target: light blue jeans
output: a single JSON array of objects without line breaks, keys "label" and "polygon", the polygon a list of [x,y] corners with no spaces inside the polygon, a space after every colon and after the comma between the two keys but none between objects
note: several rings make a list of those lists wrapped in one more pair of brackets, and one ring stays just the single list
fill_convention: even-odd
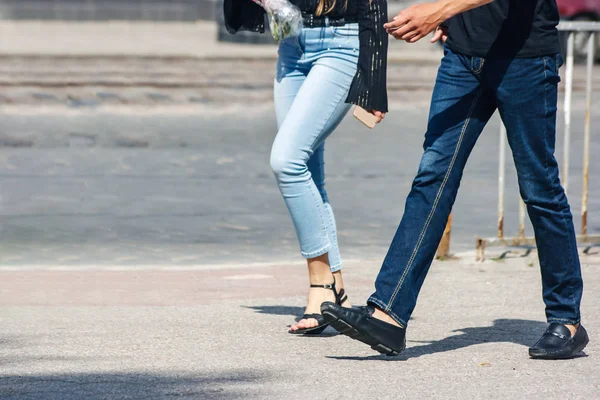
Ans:
[{"label": "light blue jeans", "polygon": [[325,190],[324,155],[325,140],[336,128],[350,109],[350,105],[345,102],[353,79],[356,74],[359,50],[358,24],[349,24],[342,27],[304,28],[299,37],[288,38],[281,42],[274,89],[274,96],[278,130],[272,149],[270,162],[285,202],[292,218],[299,242],[302,257],[314,258],[328,253],[331,272],[341,270],[342,264],[337,239],[335,218]]}]

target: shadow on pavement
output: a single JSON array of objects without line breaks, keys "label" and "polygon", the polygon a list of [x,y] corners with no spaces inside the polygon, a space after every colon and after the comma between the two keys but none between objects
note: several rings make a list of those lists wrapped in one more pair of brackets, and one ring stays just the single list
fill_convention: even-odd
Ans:
[{"label": "shadow on pavement", "polygon": [[[296,322],[300,321],[302,316],[304,312],[304,307],[288,306],[244,306],[245,308],[253,310],[260,314],[265,314],[285,316],[290,316],[294,317],[294,321]],[[299,337],[308,338],[324,338],[336,336],[340,334],[332,328],[328,327],[325,331],[320,334],[316,335],[298,335]]]},{"label": "shadow on pavement", "polygon": [[236,399],[245,397],[253,392],[254,385],[265,385],[264,379],[254,373],[229,371],[221,375],[193,376],[186,377],[129,373],[57,374],[43,375],[10,376],[0,375],[0,398],[4,400],[38,400],[123,399],[159,399],[175,397],[179,398],[202,399]]},{"label": "shadow on pavement", "polygon": [[296,321],[299,321],[304,311],[304,307],[286,306],[245,306],[245,308],[253,310],[260,314],[265,314],[285,316],[292,316],[296,318]]},{"label": "shadow on pavement", "polygon": [[[408,341],[410,346],[397,357],[389,357],[381,355],[362,357],[328,356],[327,358],[343,360],[353,360],[362,361],[371,360],[394,361],[405,361],[412,358],[417,358],[421,356],[451,351],[460,349],[474,345],[486,343],[512,343],[527,347],[533,345],[542,334],[547,326],[545,322],[527,320],[509,319],[499,319],[494,321],[494,325],[486,327],[466,328],[453,330],[462,334],[452,336],[436,341],[428,342]],[[410,343],[428,343],[411,347]]]}]

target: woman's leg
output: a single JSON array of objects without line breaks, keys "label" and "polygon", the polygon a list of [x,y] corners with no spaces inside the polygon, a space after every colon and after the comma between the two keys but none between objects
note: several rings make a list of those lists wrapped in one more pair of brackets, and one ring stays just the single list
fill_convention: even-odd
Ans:
[{"label": "woman's leg", "polygon": [[[333,210],[329,201],[327,193],[325,189],[325,162],[324,160],[325,146],[324,142],[312,155],[307,164],[310,173],[323,201],[325,216],[327,224],[327,232],[331,247],[328,253],[328,260],[329,267],[335,278],[336,285],[339,291],[344,288],[344,284],[342,272],[343,265],[337,239],[337,230],[335,218]],[[350,307],[350,301],[345,301],[344,306]],[[310,265],[309,267],[309,275],[310,273]],[[313,269],[318,269],[318,266]]]},{"label": "woman's leg", "polygon": [[[352,71],[356,69],[350,62],[331,57],[319,59],[313,66],[298,91],[281,125],[273,146],[271,156],[271,165],[277,179],[278,184],[294,223],[300,244],[302,255],[307,259],[317,257],[328,253],[333,245],[328,233],[329,220],[322,196],[308,167],[309,161],[321,146],[347,113],[350,107],[345,101],[353,76]],[[288,94],[286,78],[276,83],[275,94],[275,102],[281,101],[280,93]],[[320,165],[318,158],[314,165]]]},{"label": "woman's leg", "polygon": [[[278,128],[282,126],[295,99],[310,70],[310,65],[302,65],[301,60],[302,52],[297,41],[291,38],[284,41],[280,47],[274,91],[275,106]],[[328,254],[307,259],[309,278],[309,282],[313,284],[326,284],[331,283],[331,277]],[[323,145],[307,163],[310,172],[321,179],[315,179],[319,191],[326,199],[326,193],[324,189],[323,156]],[[307,313],[311,313],[320,306],[319,289],[309,288]],[[301,325],[296,324],[294,328],[309,328],[316,325],[316,320],[303,320]]]},{"label": "woman's leg", "polygon": [[[319,151],[325,140],[343,119],[350,107],[345,101],[356,67],[351,61],[332,57],[323,57],[316,61],[298,91],[283,120],[273,146],[271,157],[271,165],[276,176],[278,184],[292,218],[300,244],[302,254],[308,261],[311,284],[327,284],[333,281],[330,270],[330,265],[339,270],[341,263],[335,235],[335,222],[324,189],[322,155]],[[318,289],[311,289],[306,313],[319,313],[320,304],[324,301],[331,300],[334,293]],[[275,87],[275,99],[276,103],[290,94],[290,84],[285,77],[277,80]],[[301,321],[298,327],[307,328],[317,324],[315,319]],[[282,106],[277,106],[279,119]]]}]

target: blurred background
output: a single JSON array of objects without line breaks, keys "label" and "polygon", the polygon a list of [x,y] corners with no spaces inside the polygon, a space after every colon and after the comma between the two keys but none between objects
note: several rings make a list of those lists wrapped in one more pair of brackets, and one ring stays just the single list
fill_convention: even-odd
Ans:
[{"label": "blurred background", "polygon": [[200,19],[213,19],[215,15],[215,6],[216,0],[6,0],[1,3],[0,9],[4,18],[21,19],[68,20],[142,20],[165,21],[192,21]]},{"label": "blurred background", "polygon": [[[269,150],[276,131],[272,100],[276,47],[270,35],[244,34],[233,36],[223,30],[220,1],[208,0],[0,0],[0,264],[1,268],[179,266],[300,260],[293,228],[268,166]],[[402,214],[404,200],[418,165],[430,97],[442,48],[424,41],[414,45],[391,42],[389,73],[390,114],[383,124],[371,132],[349,117],[327,143],[327,186],[338,220],[342,253],[348,259],[382,259]],[[453,215],[452,253],[474,250],[474,236],[495,236],[496,220],[499,122],[493,118],[470,161]],[[585,71],[580,64],[575,69],[572,157],[569,196],[578,223],[581,199]],[[595,159],[600,150],[600,138],[593,134],[589,233],[600,233],[600,221],[594,214],[600,209],[599,164]],[[508,161],[506,235],[517,233],[518,199],[514,171]],[[597,19],[600,14],[597,3],[560,0],[564,19]],[[390,1],[390,15],[400,11],[410,3]],[[594,72],[594,94],[600,87],[598,66]],[[593,130],[596,134],[600,115],[592,115]],[[585,46],[577,45],[579,57],[585,56]],[[562,144],[562,114],[559,127],[559,144]],[[596,95],[593,109],[599,109]],[[586,43],[580,35],[576,43]],[[562,145],[557,155],[562,160]]]}]

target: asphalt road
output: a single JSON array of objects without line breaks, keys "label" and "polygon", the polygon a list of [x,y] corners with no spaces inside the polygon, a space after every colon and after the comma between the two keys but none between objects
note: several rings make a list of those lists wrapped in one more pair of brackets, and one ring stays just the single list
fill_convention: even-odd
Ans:
[{"label": "asphalt road", "polygon": [[[3,267],[43,265],[186,265],[293,260],[298,258],[295,233],[268,166],[269,149],[276,130],[270,103],[256,108],[233,104],[226,107],[200,106],[151,107],[76,109],[65,107],[13,107],[4,109],[0,149],[1,223],[2,247],[0,263]],[[418,164],[427,114],[426,97],[412,103],[394,103],[391,114],[379,128],[371,132],[349,117],[327,143],[327,185],[338,221],[342,254],[348,259],[378,258],[384,254],[402,214],[404,201]],[[473,249],[475,235],[494,236],[496,232],[498,121],[493,119],[480,141],[469,163],[454,212],[453,252]],[[582,132],[583,117],[581,95],[576,94],[574,115],[570,199],[578,224],[581,198]],[[598,184],[599,164],[593,161],[600,150],[600,138],[592,135],[590,185],[590,233],[599,233],[600,188]],[[513,170],[508,162],[506,233],[516,233],[518,201]],[[593,115],[594,126],[600,125],[600,115]],[[559,158],[562,139],[559,135]]]}]

